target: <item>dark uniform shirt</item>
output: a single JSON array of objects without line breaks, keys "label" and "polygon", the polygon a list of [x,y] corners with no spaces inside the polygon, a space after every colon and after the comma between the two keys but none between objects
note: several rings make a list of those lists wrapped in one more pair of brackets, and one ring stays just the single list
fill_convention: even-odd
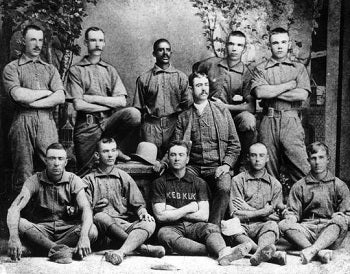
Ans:
[{"label": "dark uniform shirt", "polygon": [[15,88],[19,87],[31,89],[36,90],[49,90],[53,92],[60,90],[64,90],[63,84],[61,80],[60,76],[57,70],[54,65],[46,63],[40,59],[40,57],[35,60],[29,58],[23,54],[20,58],[11,62],[4,68],[3,75],[3,81],[5,90],[11,98],[11,91]]},{"label": "dark uniform shirt", "polygon": [[33,216],[35,222],[51,222],[61,220],[71,220],[67,213],[67,206],[76,206],[76,195],[87,186],[85,185],[79,177],[72,173],[65,171],[60,181],[56,183],[51,182],[48,178],[45,171],[35,174],[27,179],[24,184],[23,187],[27,188],[32,195],[32,203],[34,207]]},{"label": "dark uniform shirt", "polygon": [[127,92],[120,78],[116,69],[111,65],[101,60],[96,64],[91,64],[86,55],[82,60],[70,68],[67,79],[67,99],[83,99],[83,95],[87,95],[110,96],[114,97],[123,95],[127,97]]},{"label": "dark uniform shirt", "polygon": [[163,117],[180,112],[190,106],[192,102],[192,96],[188,87],[188,77],[182,72],[170,66],[165,71],[156,65],[153,68],[139,76],[136,83],[136,91],[133,106],[154,117]]},{"label": "dark uniform shirt", "polygon": [[333,175],[328,170],[326,177],[320,181],[314,178],[310,173],[305,177],[294,184],[291,189],[288,200],[288,210],[287,214],[292,214],[297,217],[298,221],[302,221],[305,219],[309,219],[320,218],[331,219],[333,213],[337,212],[350,213],[350,193],[346,184],[338,178]]},{"label": "dark uniform shirt", "polygon": [[[287,59],[282,62],[278,62],[272,58],[259,64],[253,71],[253,76],[251,84],[251,90],[259,86],[266,85],[276,85],[288,82],[292,80],[295,80],[297,84],[296,88],[304,89],[311,93],[310,80],[305,66],[301,63],[293,61]],[[263,99],[262,101],[264,108],[270,107],[274,108],[278,110],[284,110],[295,109],[301,106],[301,101],[293,102],[289,102],[279,99],[273,98],[271,99]]]},{"label": "dark uniform shirt", "polygon": [[245,100],[249,94],[250,96],[250,87],[251,73],[247,66],[240,62],[233,67],[229,67],[228,63],[226,58],[221,58],[213,57],[198,63],[198,71],[204,72],[208,75],[210,86],[210,95],[216,97],[220,99],[225,103],[230,104],[234,104],[233,97],[236,95],[241,95]]},{"label": "dark uniform shirt", "polygon": [[208,197],[207,188],[206,182],[202,179],[186,171],[185,176],[179,179],[169,170],[159,178],[153,181],[151,191],[152,195],[151,196],[152,204],[159,203],[166,203],[166,204],[176,208],[180,208],[192,202],[208,201]]},{"label": "dark uniform shirt", "polygon": [[135,181],[125,172],[115,166],[109,174],[105,173],[98,169],[95,170],[84,177],[83,180],[87,187],[87,192],[88,198],[93,208],[97,202],[103,198],[108,198],[109,204],[101,210],[112,217],[122,218],[126,219],[132,216],[133,218],[143,208],[145,208],[145,201]]},{"label": "dark uniform shirt", "polygon": [[248,171],[243,172],[239,174],[232,179],[230,199],[230,212],[234,212],[234,207],[231,201],[238,197],[247,202],[247,204],[256,209],[262,209],[267,203],[275,207],[282,204],[282,187],[279,181],[272,176],[268,174],[265,169],[263,176],[256,178],[251,175]]}]

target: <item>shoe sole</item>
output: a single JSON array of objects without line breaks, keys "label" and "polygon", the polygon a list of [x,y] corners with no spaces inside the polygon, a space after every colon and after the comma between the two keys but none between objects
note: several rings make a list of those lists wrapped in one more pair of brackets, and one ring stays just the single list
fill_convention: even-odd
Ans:
[{"label": "shoe sole", "polygon": [[249,252],[250,250],[250,245],[246,244],[241,244],[233,248],[231,253],[227,255],[222,257],[219,261],[219,264],[223,266],[227,266],[228,265],[233,261],[244,258]]}]

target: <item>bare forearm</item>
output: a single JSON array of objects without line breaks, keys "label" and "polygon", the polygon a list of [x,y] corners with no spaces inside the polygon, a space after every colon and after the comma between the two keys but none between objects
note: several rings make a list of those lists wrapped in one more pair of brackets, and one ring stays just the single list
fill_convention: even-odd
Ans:
[{"label": "bare forearm", "polygon": [[207,222],[209,217],[205,212],[197,211],[198,212],[191,213],[184,216],[184,219],[189,221],[198,222]]},{"label": "bare forearm", "polygon": [[11,207],[8,211],[7,220],[7,224],[10,236],[11,237],[19,237],[18,227],[20,216],[20,211],[16,208]]},{"label": "bare forearm", "polygon": [[76,111],[80,111],[89,113],[94,112],[108,111],[112,108],[96,104],[89,103],[81,99],[75,99],[73,103],[74,103],[74,107]]},{"label": "bare forearm", "polygon": [[25,88],[17,88],[13,90],[12,89],[11,94],[12,98],[17,102],[26,105],[28,105],[36,101],[47,97],[51,95],[53,93],[49,90],[36,90]]},{"label": "bare forearm", "polygon": [[65,102],[65,96],[63,90],[59,90],[49,96],[45,98],[43,98],[29,104],[30,107],[37,108],[51,108],[56,106]]},{"label": "bare forearm", "polygon": [[269,99],[277,97],[281,94],[285,92],[294,88],[295,88],[295,81],[290,81],[285,83],[274,85],[262,85],[255,88],[253,92],[254,93],[256,98],[259,99]]},{"label": "bare forearm", "polygon": [[247,111],[253,113],[254,113],[255,109],[251,104],[244,102],[246,103],[239,104],[237,105],[225,104],[225,107],[231,112],[235,114],[238,112]]},{"label": "bare forearm", "polygon": [[88,95],[84,95],[83,99],[85,100],[83,101],[93,104],[95,104],[108,107],[110,108],[125,107],[126,105],[126,101],[125,96],[121,96],[113,97],[108,96]]},{"label": "bare forearm", "polygon": [[297,89],[290,90],[283,93],[278,96],[277,98],[290,102],[299,101],[304,101],[306,100],[308,96],[308,92],[304,89],[297,88]]},{"label": "bare forearm", "polygon": [[261,217],[265,217],[266,215],[266,213],[261,209],[259,210],[252,210],[254,211],[248,210],[238,210],[234,212],[234,215],[238,217],[239,219],[244,220],[256,218]]},{"label": "bare forearm", "polygon": [[82,212],[82,222],[81,233],[81,237],[88,237],[88,234],[91,226],[93,222],[92,213],[90,209],[88,208],[84,208]]}]

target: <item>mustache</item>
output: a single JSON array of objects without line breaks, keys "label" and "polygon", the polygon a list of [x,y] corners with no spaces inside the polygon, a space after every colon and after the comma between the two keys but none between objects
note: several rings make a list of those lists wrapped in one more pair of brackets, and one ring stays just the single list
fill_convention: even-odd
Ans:
[{"label": "mustache", "polygon": [[41,47],[36,47],[32,50],[41,50]]},{"label": "mustache", "polygon": [[170,55],[168,54],[163,54],[162,57],[166,57],[170,58]]}]

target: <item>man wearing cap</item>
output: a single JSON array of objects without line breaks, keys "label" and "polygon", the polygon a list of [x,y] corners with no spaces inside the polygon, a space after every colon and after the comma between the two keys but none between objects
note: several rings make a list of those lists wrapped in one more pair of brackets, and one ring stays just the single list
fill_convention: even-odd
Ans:
[{"label": "man wearing cap", "polygon": [[[133,142],[138,135],[138,131],[141,119],[140,113],[136,108],[128,107],[125,108],[127,92],[115,68],[101,59],[101,54],[105,46],[105,39],[103,30],[96,27],[89,27],[85,33],[85,43],[87,47],[88,53],[82,60],[70,68],[67,80],[67,98],[73,100],[73,104],[77,114],[74,132],[74,143],[78,169],[78,174],[82,176],[88,173],[92,166],[94,161],[94,154],[97,141],[103,137],[112,137],[116,139],[120,145],[120,148],[126,153],[134,152]],[[127,160],[131,159],[120,151],[118,154],[120,159]]]},{"label": "man wearing cap", "polygon": [[241,153],[240,158],[234,170],[238,170],[245,165],[246,159],[250,145],[254,143],[256,138],[256,119],[254,115],[255,109],[255,98],[250,95],[251,70],[241,61],[243,53],[246,51],[246,35],[240,31],[234,31],[229,34],[226,43],[226,52],[227,56],[225,58],[213,57],[194,64],[193,68],[199,72],[202,72],[208,75],[210,87],[210,93],[209,98],[223,104],[231,113],[234,121],[241,144]]},{"label": "man wearing cap", "polygon": [[153,46],[153,52],[156,62],[153,68],[139,76],[136,83],[136,91],[133,105],[142,112],[142,140],[154,143],[158,149],[158,158],[161,159],[165,153],[170,139],[174,131],[178,114],[182,111],[190,106],[192,102],[192,98],[188,88],[188,77],[182,72],[173,67],[170,63],[172,52],[170,42],[164,38],[156,40]]},{"label": "man wearing cap", "polygon": [[226,108],[216,102],[208,101],[209,89],[209,82],[206,74],[194,73],[189,76],[189,85],[193,92],[194,103],[190,108],[179,115],[172,141],[173,140],[183,140],[192,142],[188,170],[195,175],[200,177],[207,181],[213,195],[209,217],[209,222],[219,225],[228,207],[231,181],[230,169],[234,166],[240,153],[240,144],[234,123],[230,113]]},{"label": "man wearing cap", "polygon": [[42,29],[35,25],[27,25],[23,31],[23,36],[25,44],[25,51],[20,58],[6,65],[3,72],[3,81],[6,92],[15,104],[14,118],[12,122],[9,134],[13,170],[12,181],[15,195],[18,195],[24,183],[35,171],[42,170],[45,165],[45,151],[48,145],[58,141],[58,137],[56,125],[53,116],[53,109],[58,105],[64,103],[64,87],[57,69],[51,64],[44,62],[40,57],[41,52],[44,40]]},{"label": "man wearing cap", "polygon": [[310,163],[311,169],[310,173],[293,185],[290,191],[287,205],[288,207],[284,214],[286,219],[281,221],[279,226],[286,239],[301,249],[300,255],[303,264],[307,264],[315,257],[323,263],[328,263],[332,258],[333,254],[332,249],[336,249],[340,246],[347,234],[350,217],[350,194],[348,186],[338,178],[333,175],[328,168],[329,160],[329,155],[328,148],[324,143],[318,142],[314,142],[307,147],[308,160]]},{"label": "man wearing cap", "polygon": [[[22,241],[31,252],[43,255],[48,255],[51,260],[60,263],[70,263],[74,253],[79,260],[86,256],[91,252],[90,245],[90,241],[94,241],[97,237],[97,230],[92,221],[92,212],[84,191],[85,185],[80,178],[72,173],[65,171],[65,167],[67,163],[67,155],[63,146],[58,143],[53,143],[47,148],[45,162],[46,160],[46,170],[39,172],[28,178],[24,184],[20,193],[14,201],[8,211],[7,219],[7,223],[10,235],[8,245],[8,254],[14,260],[20,260],[23,251]],[[28,220],[20,217],[21,210],[27,205],[33,207],[32,219]],[[81,221],[75,216],[71,216],[68,208],[78,206],[81,216]],[[32,203],[28,202],[32,199]]]},{"label": "man wearing cap", "polygon": [[153,234],[156,225],[153,217],[147,212],[144,199],[135,181],[125,172],[119,169],[115,166],[115,162],[118,152],[115,140],[111,138],[102,138],[97,144],[96,156],[99,160],[99,164],[97,168],[83,178],[87,186],[87,194],[94,212],[94,221],[99,231],[100,235],[109,237],[112,241],[117,242],[121,245],[119,249],[115,251],[110,251],[105,254],[105,259],[113,264],[118,265],[122,262],[125,256],[135,250],[143,255],[155,257],[162,257],[166,254],[164,248],[160,246],[145,245],[144,242]]},{"label": "man wearing cap", "polygon": [[189,149],[188,144],[184,141],[175,141],[170,144],[168,155],[168,159],[169,169],[159,178],[152,183],[152,195],[151,199],[154,214],[161,227],[158,233],[158,240],[171,252],[175,252],[182,255],[201,256],[211,255],[217,257],[219,265],[228,265],[233,261],[244,257],[249,251],[251,247],[250,242],[239,245],[232,249],[226,246],[225,242],[217,225],[211,223],[207,223],[209,215],[209,207],[207,187],[206,182],[193,174],[186,170],[186,166],[189,161]]},{"label": "man wearing cap", "polygon": [[[243,228],[242,232],[237,232],[230,237],[230,242],[247,243],[251,243],[254,253],[250,259],[251,264],[256,266],[263,262],[269,261],[284,265],[286,262],[286,252],[276,251],[275,243],[279,240],[279,230],[277,222],[280,219],[276,212],[284,209],[281,184],[273,177],[266,172],[265,165],[269,159],[265,145],[260,143],[256,143],[250,146],[248,157],[249,166],[245,171],[232,178],[230,201],[229,206],[230,212],[230,216],[234,218],[238,217]],[[227,235],[223,229],[223,234]]]},{"label": "man wearing cap", "polygon": [[270,32],[270,45],[272,54],[271,58],[256,66],[253,72],[251,91],[252,95],[258,99],[262,99],[264,116],[261,122],[259,132],[259,140],[266,145],[270,159],[267,164],[267,171],[276,178],[280,178],[280,174],[281,160],[286,166],[287,175],[291,178],[292,183],[294,183],[306,175],[309,170],[304,137],[305,137],[304,130],[297,111],[302,107],[302,102],[306,100],[310,92],[310,80],[304,64],[289,59],[288,54],[291,47],[291,43],[288,31],[282,28],[276,28]]}]

